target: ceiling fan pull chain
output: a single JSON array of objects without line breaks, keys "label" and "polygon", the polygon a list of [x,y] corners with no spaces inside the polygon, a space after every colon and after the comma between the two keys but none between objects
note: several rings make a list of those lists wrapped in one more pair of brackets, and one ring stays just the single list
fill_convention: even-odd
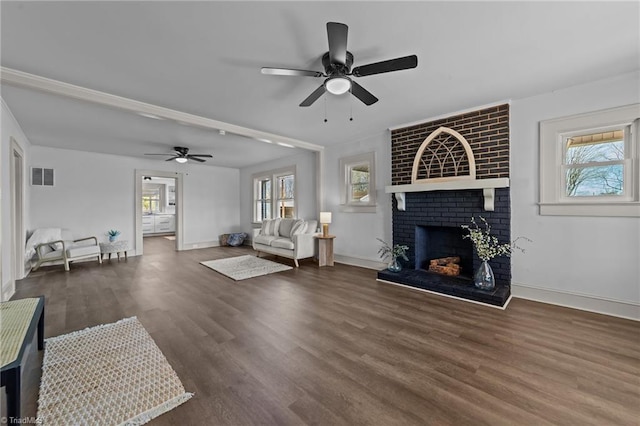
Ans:
[{"label": "ceiling fan pull chain", "polygon": [[[349,121],[352,122],[353,120],[353,96],[350,96],[350,116]],[[350,93],[351,94],[351,88],[349,89]]]},{"label": "ceiling fan pull chain", "polygon": [[324,122],[326,123],[328,122],[327,117],[327,98],[325,95],[324,100]]}]

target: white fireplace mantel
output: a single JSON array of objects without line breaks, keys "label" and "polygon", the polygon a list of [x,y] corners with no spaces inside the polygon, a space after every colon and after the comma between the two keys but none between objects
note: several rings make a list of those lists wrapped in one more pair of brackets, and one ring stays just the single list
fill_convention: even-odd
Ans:
[{"label": "white fireplace mantel", "polygon": [[495,188],[505,188],[509,187],[509,178],[492,178],[490,179],[469,179],[445,181],[426,183],[418,183],[399,185],[391,185],[385,187],[385,193],[391,193],[395,194],[398,210],[404,211],[406,209],[405,200],[405,194],[408,192],[422,192],[431,191],[454,190],[482,189],[484,198],[484,211],[494,211]]}]

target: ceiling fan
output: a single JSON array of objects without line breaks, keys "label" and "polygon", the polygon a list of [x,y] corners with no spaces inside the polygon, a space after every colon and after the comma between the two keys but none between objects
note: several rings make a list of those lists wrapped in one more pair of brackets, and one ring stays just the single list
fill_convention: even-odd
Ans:
[{"label": "ceiling fan", "polygon": [[170,161],[174,160],[179,163],[185,163],[189,160],[193,160],[199,162],[203,162],[207,161],[201,158],[212,158],[213,156],[209,154],[189,154],[189,148],[183,147],[174,147],[174,153],[170,153],[160,154],[154,153],[150,154],[146,153],[143,155],[153,155],[172,156],[164,161]]},{"label": "ceiling fan", "polygon": [[339,95],[349,91],[366,105],[371,105],[378,101],[376,97],[353,80],[351,77],[361,77],[413,68],[417,67],[417,55],[412,55],[351,68],[354,58],[353,54],[347,50],[347,44],[348,26],[342,23],[328,22],[327,27],[329,50],[323,55],[322,60],[325,72],[282,68],[273,68],[265,67],[261,68],[261,74],[295,76],[326,77],[324,83],[319,87],[300,104],[301,107],[308,107],[327,91],[333,94]]}]

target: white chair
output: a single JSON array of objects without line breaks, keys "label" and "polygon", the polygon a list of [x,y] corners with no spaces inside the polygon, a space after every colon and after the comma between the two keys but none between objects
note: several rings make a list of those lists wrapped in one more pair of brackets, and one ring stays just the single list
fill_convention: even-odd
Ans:
[{"label": "white chair", "polygon": [[36,257],[35,264],[31,270],[36,271],[42,264],[52,262],[63,261],[65,266],[65,271],[70,271],[70,262],[77,260],[91,258],[95,257],[102,264],[101,250],[96,237],[93,236],[74,240],[57,240],[39,244],[35,246]]}]

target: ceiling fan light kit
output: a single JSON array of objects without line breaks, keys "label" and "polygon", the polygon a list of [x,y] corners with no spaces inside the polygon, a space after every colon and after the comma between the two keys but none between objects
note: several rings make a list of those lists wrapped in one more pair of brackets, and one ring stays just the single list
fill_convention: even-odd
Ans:
[{"label": "ceiling fan light kit", "polygon": [[341,95],[347,92],[351,89],[351,82],[350,78],[337,76],[338,77],[331,77],[325,81],[325,86],[326,90],[333,94],[337,95]]},{"label": "ceiling fan light kit", "polygon": [[175,161],[179,163],[185,163],[189,160],[187,158],[179,157],[174,159],[176,160]]},{"label": "ceiling fan light kit", "polygon": [[329,51],[323,55],[322,62],[325,72],[283,68],[271,68],[265,67],[261,69],[262,74],[273,75],[315,77],[328,77],[325,82],[307,97],[299,106],[306,107],[311,105],[326,92],[336,95],[340,95],[350,91],[352,95],[368,106],[378,101],[376,97],[349,77],[360,77],[408,69],[417,68],[417,55],[412,55],[364,65],[351,69],[354,58],[353,54],[347,50],[348,26],[342,23],[328,22],[327,27]]}]

